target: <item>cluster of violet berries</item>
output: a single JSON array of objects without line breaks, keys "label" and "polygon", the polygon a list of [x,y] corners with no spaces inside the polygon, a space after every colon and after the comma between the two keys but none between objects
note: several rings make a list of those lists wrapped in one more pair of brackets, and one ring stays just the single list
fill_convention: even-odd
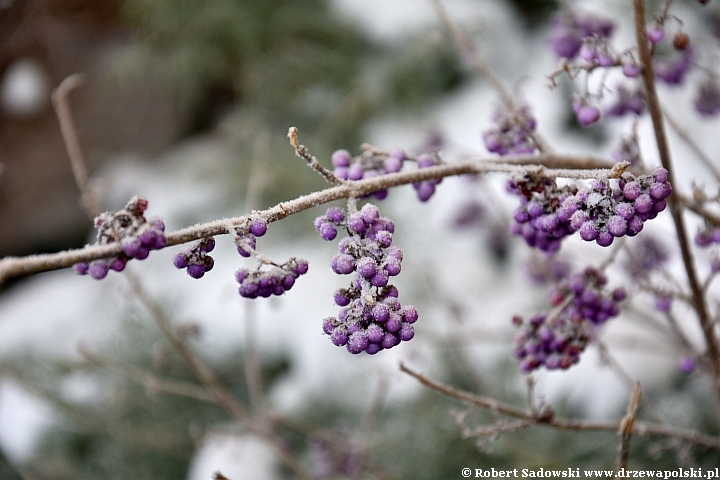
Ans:
[{"label": "cluster of violet berries", "polygon": [[246,268],[241,268],[236,271],[235,275],[236,281],[240,284],[239,289],[239,295],[245,298],[252,299],[259,297],[265,298],[275,295],[281,295],[291,289],[298,277],[308,272],[308,264],[307,260],[292,257],[285,263],[281,265],[273,265],[269,270],[250,270]]},{"label": "cluster of violet berries", "polygon": [[515,211],[513,216],[514,222],[511,228],[511,233],[522,236],[528,245],[549,253],[557,251],[563,238],[569,235],[574,231],[570,224],[570,217],[560,206],[577,191],[574,186],[558,187],[552,179],[541,177],[526,176],[521,178],[509,177],[507,185],[507,190],[520,196],[521,204]]},{"label": "cluster of violet berries", "polygon": [[607,278],[600,270],[589,267],[582,272],[574,274],[549,292],[551,304],[561,309],[557,312],[533,314],[526,323],[519,317],[514,317],[513,322],[524,330],[515,338],[514,353],[521,362],[520,370],[527,373],[544,366],[549,370],[566,369],[579,362],[581,354],[594,336],[595,329],[620,313],[619,304],[627,297],[624,288],[617,288],[610,292],[605,289]]},{"label": "cluster of violet berries", "polygon": [[173,258],[173,263],[176,268],[181,269],[186,269],[188,275],[193,278],[198,279],[202,278],[204,274],[210,271],[214,265],[214,260],[208,253],[214,249],[215,245],[215,241],[213,237],[207,237],[199,240],[183,251],[176,254]]},{"label": "cluster of violet berries", "polygon": [[123,252],[115,257],[77,263],[73,265],[74,273],[81,275],[88,275],[94,279],[99,280],[105,278],[110,270],[122,271],[130,259],[142,260],[148,257],[150,251],[165,248],[167,241],[164,234],[165,226],[161,218],[154,217],[146,220],[144,214],[149,202],[143,197],[134,195],[123,209],[115,213],[105,212],[97,216],[94,220],[94,225],[97,230],[96,245],[106,245],[121,241]]},{"label": "cluster of violet berries", "polygon": [[533,135],[536,125],[536,121],[527,105],[519,108],[511,107],[498,109],[493,116],[494,126],[483,133],[482,137],[487,150],[500,155],[523,154],[530,154],[535,152],[537,148]]},{"label": "cluster of violet berries", "polygon": [[585,44],[584,57],[590,55],[585,50],[590,51],[602,40],[607,40],[612,34],[614,27],[613,21],[590,15],[585,15],[574,12],[565,11],[553,18],[552,23],[553,27],[550,36],[550,44],[555,53],[560,57],[571,59],[577,56]]},{"label": "cluster of violet berries", "polygon": [[612,244],[615,237],[636,236],[643,228],[644,222],[655,217],[666,208],[666,199],[673,191],[668,179],[668,171],[659,166],[653,173],[637,177],[626,172],[618,182],[618,188],[612,188],[609,180],[593,180],[589,188],[582,189],[564,201],[557,213],[564,218],[569,216],[572,229],[578,231],[581,238],[586,241],[596,241],[598,245],[606,247]]},{"label": "cluster of violet berries", "polygon": [[268,227],[267,222],[263,217],[254,217],[246,224],[236,229],[235,241],[238,253],[245,258],[251,257],[255,251],[257,244],[257,237],[261,237],[265,235]]},{"label": "cluster of violet berries", "polygon": [[345,228],[349,235],[339,242],[339,252],[331,259],[331,267],[334,272],[341,275],[354,274],[350,287],[337,290],[334,295],[334,302],[342,308],[337,317],[329,317],[323,320],[323,330],[335,346],[345,346],[351,354],[365,352],[372,355],[382,350],[392,348],[402,341],[410,341],[414,336],[413,324],[418,320],[418,311],[411,305],[402,306],[399,301],[397,288],[389,284],[389,278],[400,273],[403,255],[401,250],[392,244],[394,224],[391,220],[380,215],[380,211],[375,205],[365,204],[362,209],[347,216],[341,208],[333,207],[315,221],[316,228],[324,240],[331,240],[336,237],[338,228]]},{"label": "cluster of violet berries", "polygon": [[[397,172],[401,171],[406,161],[415,161],[418,168],[428,168],[442,163],[438,157],[429,153],[419,155],[416,159],[407,155],[404,150],[396,148],[387,152],[373,148],[368,145],[364,145],[362,154],[353,158],[347,150],[336,150],[331,157],[331,161],[334,167],[333,173],[342,180],[360,180]],[[418,195],[419,200],[424,202],[430,199],[435,191],[435,187],[443,179],[432,179],[424,181],[413,183]],[[388,196],[388,189],[383,189],[370,194],[380,201]]]}]

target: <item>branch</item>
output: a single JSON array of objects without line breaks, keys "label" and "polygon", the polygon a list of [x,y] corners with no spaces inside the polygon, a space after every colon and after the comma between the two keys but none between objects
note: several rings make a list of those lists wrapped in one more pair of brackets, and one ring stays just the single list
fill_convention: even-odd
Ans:
[{"label": "branch", "polygon": [[695,271],[690,242],[686,232],[682,211],[682,203],[679,197],[674,175],[674,171],[664,126],[663,117],[657,93],[651,53],[645,27],[645,5],[644,0],[633,0],[636,38],[642,71],[642,76],[644,83],[646,100],[652,121],[659,153],[662,165],[668,172],[668,181],[675,187],[668,200],[668,205],[674,222],[681,253],[693,299],[693,305],[703,332],[714,373],[714,382],[717,395],[720,400],[720,356],[712,319],[709,314],[704,292]]},{"label": "branch", "polygon": [[91,218],[101,213],[100,203],[97,193],[89,186],[89,179],[84,156],[81,149],[68,101],[68,96],[71,91],[84,84],[84,76],[80,74],[73,74],[64,79],[58,87],[52,94],[52,99],[61,130],[62,135],[71,164],[73,175],[81,195],[82,206]]},{"label": "branch", "polygon": [[[415,378],[424,385],[442,394],[495,412],[530,421],[537,425],[545,425],[559,429],[579,431],[605,431],[618,432],[619,422],[588,422],[558,419],[541,409],[539,416],[534,415],[530,412],[516,406],[462,391],[430,379],[401,363],[400,370]],[[636,422],[633,429],[639,436],[648,436],[652,435],[679,439],[701,446],[720,451],[720,438],[715,437],[691,430],[666,427],[662,425]]]},{"label": "branch", "polygon": [[[396,173],[355,181],[348,181],[340,185],[299,197],[293,200],[282,202],[268,209],[253,212],[252,217],[262,216],[268,223],[280,220],[302,211],[343,198],[358,198],[382,189],[438,178],[467,174],[502,172],[520,175],[531,173],[553,178],[559,177],[581,179],[612,178],[619,173],[618,167],[606,160],[592,156],[580,157],[569,155],[546,154],[542,155],[523,155],[489,159],[484,158]],[[117,256],[123,251],[120,243],[105,245],[94,245],[83,248],[50,254],[33,255],[24,257],[6,257],[0,260],[0,285],[8,278],[69,267],[76,263]],[[182,244],[203,238],[231,233],[237,227],[251,220],[249,215],[226,219],[221,219],[181,229],[166,235],[167,246]]]}]

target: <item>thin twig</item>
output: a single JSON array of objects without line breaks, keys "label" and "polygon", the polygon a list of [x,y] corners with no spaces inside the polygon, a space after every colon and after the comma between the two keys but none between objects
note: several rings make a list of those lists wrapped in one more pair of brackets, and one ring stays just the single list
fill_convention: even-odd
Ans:
[{"label": "thin twig", "polygon": [[630,449],[630,444],[635,426],[640,403],[642,396],[641,388],[639,382],[637,382],[632,394],[626,415],[622,420],[620,428],[621,440],[620,454],[617,471],[627,468],[628,464]]},{"label": "thin twig", "polygon": [[80,144],[68,101],[68,96],[71,91],[84,84],[84,76],[80,74],[73,74],[64,79],[58,87],[52,94],[52,99],[67,152],[69,157],[74,178],[81,195],[81,202],[87,214],[92,218],[101,213],[100,203],[97,192],[90,187],[86,162]]},{"label": "thin twig", "polygon": [[678,197],[673,165],[665,131],[664,123],[656,88],[651,53],[645,25],[645,0],[633,0],[635,26],[635,30],[645,90],[646,101],[653,125],[657,145],[662,165],[668,172],[668,181],[675,186],[672,193],[668,199],[669,208],[674,222],[682,257],[693,299],[693,307],[697,313],[707,346],[708,354],[712,364],[714,375],[714,384],[719,401],[720,399],[720,353],[712,319],[709,313],[705,295],[699,282],[695,268],[689,239],[685,228],[682,209],[682,203]]},{"label": "thin twig", "polygon": [[185,342],[177,337],[173,331],[169,320],[160,306],[149,296],[136,276],[126,269],[126,276],[136,296],[148,311],[170,343],[190,367],[209,392],[216,400],[224,408],[236,419],[244,422],[251,431],[266,441],[277,457],[300,478],[309,479],[313,477],[292,453],[287,450],[284,444],[271,429],[267,422],[258,422],[252,417],[244,406],[223,387],[211,369],[198,359]]},{"label": "thin twig", "polygon": [[143,385],[150,390],[162,391],[180,396],[194,399],[209,403],[217,403],[216,397],[210,394],[206,388],[195,384],[183,381],[164,378],[131,365],[115,362],[102,357],[90,351],[88,348],[81,344],[77,348],[79,353],[90,363],[107,368]]},{"label": "thin twig", "polygon": [[[475,395],[468,392],[462,391],[430,379],[401,363],[400,370],[415,378],[424,385],[444,395],[451,397],[485,408],[494,412],[528,420],[538,425],[545,425],[560,429],[579,431],[603,431],[618,432],[619,422],[588,422],[558,419],[553,416],[543,415],[536,417],[530,412],[518,407],[489,398]],[[673,428],[655,424],[636,422],[635,431],[638,435],[646,436],[650,435],[675,438],[716,450],[720,451],[720,438],[715,437],[692,430]]]},{"label": "thin twig", "polygon": [[297,156],[305,160],[310,167],[322,175],[327,181],[336,185],[341,185],[345,182],[339,178],[331,171],[324,167],[318,162],[317,158],[310,154],[308,148],[298,142],[298,129],[294,126],[289,128],[288,135],[290,142],[294,149]]}]

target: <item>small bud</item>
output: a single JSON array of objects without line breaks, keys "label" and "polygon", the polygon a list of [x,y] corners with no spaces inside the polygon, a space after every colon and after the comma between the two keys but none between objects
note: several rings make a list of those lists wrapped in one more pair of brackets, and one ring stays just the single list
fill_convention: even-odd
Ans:
[{"label": "small bud", "polygon": [[675,35],[673,42],[673,47],[677,50],[685,50],[689,46],[690,42],[689,36],[684,32],[680,32]]}]

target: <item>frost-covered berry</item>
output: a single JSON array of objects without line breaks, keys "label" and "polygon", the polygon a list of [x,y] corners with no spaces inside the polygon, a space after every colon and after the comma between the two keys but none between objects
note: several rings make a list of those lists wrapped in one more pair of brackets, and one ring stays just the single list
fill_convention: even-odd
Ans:
[{"label": "frost-covered berry", "polygon": [[263,236],[267,231],[267,223],[265,219],[261,217],[256,217],[258,218],[253,219],[251,224],[249,228],[250,233],[257,237]]},{"label": "frost-covered berry", "polygon": [[98,260],[88,263],[83,262],[72,267],[76,273],[82,275],[88,274],[90,277],[98,280],[106,277],[109,270],[120,271],[124,270],[128,260],[133,259],[143,260],[149,256],[150,251],[164,248],[168,244],[164,233],[165,227],[164,222],[158,217],[146,219],[144,213],[148,206],[148,202],[144,197],[134,196],[124,208],[115,213],[105,212],[97,216],[94,220],[94,224],[97,231],[97,245],[108,245],[119,241],[124,251],[116,257]]}]

